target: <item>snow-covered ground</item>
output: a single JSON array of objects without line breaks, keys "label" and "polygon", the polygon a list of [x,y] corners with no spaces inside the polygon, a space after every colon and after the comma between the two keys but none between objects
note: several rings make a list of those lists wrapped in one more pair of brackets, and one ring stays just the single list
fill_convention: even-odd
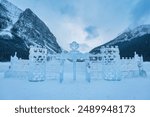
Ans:
[{"label": "snow-covered ground", "polygon": [[[145,78],[138,78],[122,79],[122,81],[114,81],[96,80],[92,80],[91,83],[86,82],[84,72],[81,70],[77,70],[78,75],[77,76],[77,81],[73,82],[72,78],[71,65],[70,68],[65,69],[65,72],[64,77],[65,77],[64,81],[61,85],[58,80],[47,80],[43,82],[30,82],[26,79],[9,78],[4,78],[4,71],[6,71],[9,65],[9,63],[1,63],[0,66],[0,98],[1,100],[5,99],[18,100],[16,99],[23,100],[42,100],[40,99],[49,100],[84,100],[95,100],[108,99],[129,100],[134,99],[138,100],[140,99],[145,100],[150,99],[150,73],[149,75],[150,67],[149,69],[150,63],[144,63],[145,69],[149,77]],[[78,69],[83,67],[80,66],[76,66],[78,67]]]}]

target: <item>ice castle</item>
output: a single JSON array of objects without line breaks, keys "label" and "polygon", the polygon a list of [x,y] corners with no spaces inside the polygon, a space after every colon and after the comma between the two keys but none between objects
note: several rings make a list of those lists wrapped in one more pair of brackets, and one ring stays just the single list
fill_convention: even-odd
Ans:
[{"label": "ice castle", "polygon": [[76,82],[78,72],[76,67],[79,62],[85,63],[84,64],[83,69],[85,69],[84,73],[85,75],[85,80],[89,82],[93,80],[100,80],[119,81],[125,78],[135,77],[134,78],[141,76],[139,77],[146,77],[146,73],[143,68],[143,56],[139,57],[135,51],[135,54],[133,58],[120,58],[119,50],[118,46],[113,47],[113,46],[108,47],[110,46],[103,47],[99,50],[99,54],[81,53],[79,50],[78,52],[79,44],[75,42],[70,43],[71,52],[63,52],[60,54],[48,54],[47,49],[38,46],[36,47],[32,46],[30,47],[29,56],[29,60],[25,60],[17,58],[17,54],[16,52],[14,56],[11,56],[11,63],[8,71],[5,72],[5,78],[26,78],[30,81],[34,82],[43,81],[50,79],[53,80],[57,80],[62,83],[65,78],[64,75],[65,71],[64,70],[66,66],[63,64],[68,61],[73,64],[71,68],[73,72],[72,73],[72,80]]}]

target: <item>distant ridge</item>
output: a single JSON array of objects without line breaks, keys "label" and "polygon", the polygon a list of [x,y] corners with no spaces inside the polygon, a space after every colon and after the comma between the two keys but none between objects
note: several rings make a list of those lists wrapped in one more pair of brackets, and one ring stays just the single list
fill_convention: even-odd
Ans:
[{"label": "distant ridge", "polygon": [[144,61],[150,61],[150,26],[149,24],[147,25],[141,25],[131,30],[128,30],[124,32],[117,37],[111,41],[103,45],[97,47],[91,50],[90,53],[95,53],[93,54],[99,53],[99,49],[103,46],[115,46],[115,45],[119,46],[120,53],[121,57],[132,57],[134,56],[134,52],[137,52],[137,54],[142,55],[144,59]]}]

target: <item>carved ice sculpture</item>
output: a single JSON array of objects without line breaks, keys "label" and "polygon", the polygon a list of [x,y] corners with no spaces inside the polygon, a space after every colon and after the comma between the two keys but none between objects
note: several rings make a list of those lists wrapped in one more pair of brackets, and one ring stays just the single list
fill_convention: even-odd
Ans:
[{"label": "carved ice sculpture", "polygon": [[63,52],[60,54],[49,54],[48,57],[49,59],[46,65],[46,75],[47,79],[54,80],[59,80],[61,84],[63,80],[64,70],[64,62],[66,58],[65,59],[65,54]]},{"label": "carved ice sculpture", "polygon": [[44,81],[46,78],[46,69],[47,53],[47,49],[39,47],[35,47],[31,46],[30,48],[29,55],[30,53],[29,58],[30,67],[29,65],[30,71],[29,69],[30,73],[29,81],[36,82],[40,81]]},{"label": "carved ice sculpture", "polygon": [[22,78],[20,79],[24,78],[27,78],[29,74],[28,73],[29,65],[29,61],[28,60],[24,60],[17,57],[17,53],[16,51],[14,56],[11,56],[10,61],[10,63],[9,70],[5,72],[5,78]]},{"label": "carved ice sculpture", "polygon": [[95,55],[91,54],[89,56],[90,74],[90,78],[93,79],[97,79],[95,80],[99,79],[112,80],[120,80],[120,73],[119,75],[120,68],[119,70],[120,64],[120,59],[119,50],[117,46],[113,47],[112,47],[106,46],[108,47],[102,47],[100,50],[99,49],[100,53]]},{"label": "carved ice sculpture", "polygon": [[73,79],[75,82],[76,78],[76,64],[79,54],[80,54],[78,50],[79,46],[79,44],[78,43],[74,41],[75,42],[73,42],[70,44],[71,52],[69,53],[69,57],[73,60]]},{"label": "carved ice sculpture", "polygon": [[133,58],[129,58],[125,57],[127,58],[123,57],[121,60],[121,67],[122,77],[125,78],[129,78],[142,77],[146,77],[147,75],[145,70],[144,72],[143,63],[143,57],[142,56],[140,57],[135,51],[134,56]]},{"label": "carved ice sculpture", "polygon": [[142,77],[146,77],[146,71],[144,71],[143,64],[143,56],[139,57],[135,51],[135,54],[133,58],[124,58],[120,59],[119,49],[117,46],[113,47],[108,47],[110,46],[102,47],[99,51],[101,52],[98,54],[82,53],[78,51],[79,45],[77,42],[72,42],[70,45],[71,51],[69,52],[63,52],[60,54],[51,54],[47,55],[47,49],[40,47],[35,47],[31,46],[30,48],[29,55],[29,60],[25,60],[17,58],[17,53],[12,57],[11,58],[11,64],[8,71],[5,72],[5,77],[9,77],[20,78],[26,77],[31,81],[37,82],[39,81],[43,81],[47,78],[48,79],[54,77],[56,80],[58,76],[60,82],[63,82],[64,78],[64,65],[65,61],[70,60],[73,64],[73,78],[74,82],[77,78],[76,77],[76,64],[79,60],[81,63],[81,61],[85,63],[85,68],[84,73],[85,71],[86,80],[89,82],[94,79],[98,80],[101,79],[109,80],[113,81],[116,80],[120,80],[123,78],[129,78]]}]

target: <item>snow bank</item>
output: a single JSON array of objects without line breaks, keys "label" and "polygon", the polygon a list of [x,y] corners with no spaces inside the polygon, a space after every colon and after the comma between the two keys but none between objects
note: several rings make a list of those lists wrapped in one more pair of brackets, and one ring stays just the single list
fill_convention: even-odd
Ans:
[{"label": "snow bank", "polygon": [[121,100],[132,100],[130,99],[143,100],[150,99],[150,92],[149,94],[150,88],[150,80],[148,79],[134,79],[119,81],[110,81],[112,82],[101,80],[93,81],[92,83],[88,83],[85,81],[79,81],[75,82],[71,81],[66,81],[61,84],[60,83],[56,81],[50,80],[46,82],[28,82],[27,80],[11,79],[2,79],[0,82],[0,90],[1,88],[0,95],[0,99],[9,99],[17,100],[15,99],[24,100],[74,100],[97,100],[102,99],[100,100],[107,99],[112,100],[116,99]]},{"label": "snow bank", "polygon": [[[114,81],[96,80],[92,80],[89,84],[85,79],[85,73],[83,68],[81,64],[84,64],[82,63],[77,65],[78,70],[77,71],[77,81],[75,82],[73,81],[72,68],[71,63],[69,62],[64,65],[66,66],[64,72],[65,72],[64,77],[64,83],[60,84],[58,79],[52,80],[47,80],[43,82],[29,82],[27,78],[18,79],[16,78],[4,78],[3,74],[5,70],[9,69],[9,63],[0,63],[0,99],[2,100],[6,99],[11,100],[106,100],[104,99],[113,100],[150,100],[150,78],[149,69],[150,63],[144,63],[145,65],[145,69],[148,73],[148,77],[146,78],[142,78],[136,77],[138,78],[123,79],[120,81]],[[68,63],[68,68],[67,66]]]}]

